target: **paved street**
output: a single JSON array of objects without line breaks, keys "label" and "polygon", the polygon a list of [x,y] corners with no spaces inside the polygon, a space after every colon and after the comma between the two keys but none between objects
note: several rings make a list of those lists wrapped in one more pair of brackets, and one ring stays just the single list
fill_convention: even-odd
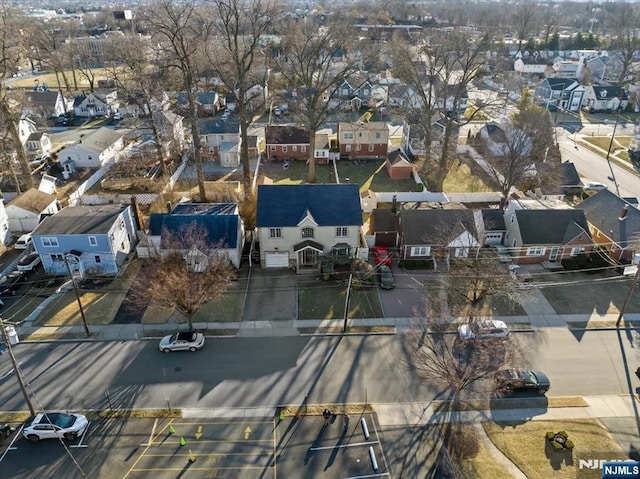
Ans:
[{"label": "paved street", "polygon": [[[108,398],[117,407],[166,407],[168,402],[171,406],[203,408],[224,407],[274,407],[281,404],[299,404],[307,393],[311,403],[385,403],[431,401],[437,392],[434,387],[416,376],[412,369],[401,335],[378,335],[374,336],[256,338],[209,338],[204,349],[200,352],[163,354],[158,351],[156,340],[146,341],[20,343],[14,350],[41,407],[68,409],[104,407]],[[512,334],[524,356],[524,364],[546,372],[552,381],[550,396],[614,394],[629,394],[639,384],[633,372],[640,363],[640,344],[637,331],[581,330],[578,334],[561,327]],[[0,410],[25,409],[15,378],[8,376],[0,385]],[[6,354],[0,357],[0,371],[12,369]]]}]

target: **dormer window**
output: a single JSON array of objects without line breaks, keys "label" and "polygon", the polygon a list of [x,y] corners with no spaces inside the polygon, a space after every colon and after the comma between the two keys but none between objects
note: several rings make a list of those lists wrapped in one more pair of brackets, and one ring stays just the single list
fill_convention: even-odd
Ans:
[{"label": "dormer window", "polygon": [[304,238],[314,238],[314,229],[311,227],[303,227],[301,231],[301,237]]}]

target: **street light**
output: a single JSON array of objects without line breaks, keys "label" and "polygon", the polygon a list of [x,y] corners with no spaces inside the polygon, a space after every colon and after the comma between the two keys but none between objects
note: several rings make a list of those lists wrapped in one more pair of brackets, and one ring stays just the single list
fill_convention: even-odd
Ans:
[{"label": "street light", "polygon": [[68,255],[72,255],[78,258],[82,253],[75,250],[72,250],[68,252],[63,254],[63,259],[72,283],[73,288],[79,309],[81,316],[84,329],[87,337],[90,337],[91,335],[86,318],[84,312],[78,289],[77,284],[71,270],[68,260]]}]

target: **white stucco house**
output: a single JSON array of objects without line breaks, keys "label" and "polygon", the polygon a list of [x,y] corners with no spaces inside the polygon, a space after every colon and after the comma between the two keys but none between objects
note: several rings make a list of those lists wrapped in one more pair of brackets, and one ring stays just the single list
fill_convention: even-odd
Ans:
[{"label": "white stucco house", "polygon": [[60,162],[67,171],[71,172],[78,168],[99,168],[116,162],[118,154],[124,147],[124,137],[128,131],[126,130],[114,130],[104,127],[102,127],[82,137],[75,143],[59,151],[58,156]]}]

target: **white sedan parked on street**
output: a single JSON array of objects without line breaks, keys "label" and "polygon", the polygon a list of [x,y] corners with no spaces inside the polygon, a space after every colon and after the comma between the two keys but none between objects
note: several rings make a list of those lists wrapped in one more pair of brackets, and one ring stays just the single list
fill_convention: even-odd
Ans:
[{"label": "white sedan parked on street", "polygon": [[205,339],[203,333],[189,332],[180,332],[175,334],[163,337],[159,344],[159,350],[168,353],[174,351],[182,351],[186,350],[194,352],[203,348]]}]

